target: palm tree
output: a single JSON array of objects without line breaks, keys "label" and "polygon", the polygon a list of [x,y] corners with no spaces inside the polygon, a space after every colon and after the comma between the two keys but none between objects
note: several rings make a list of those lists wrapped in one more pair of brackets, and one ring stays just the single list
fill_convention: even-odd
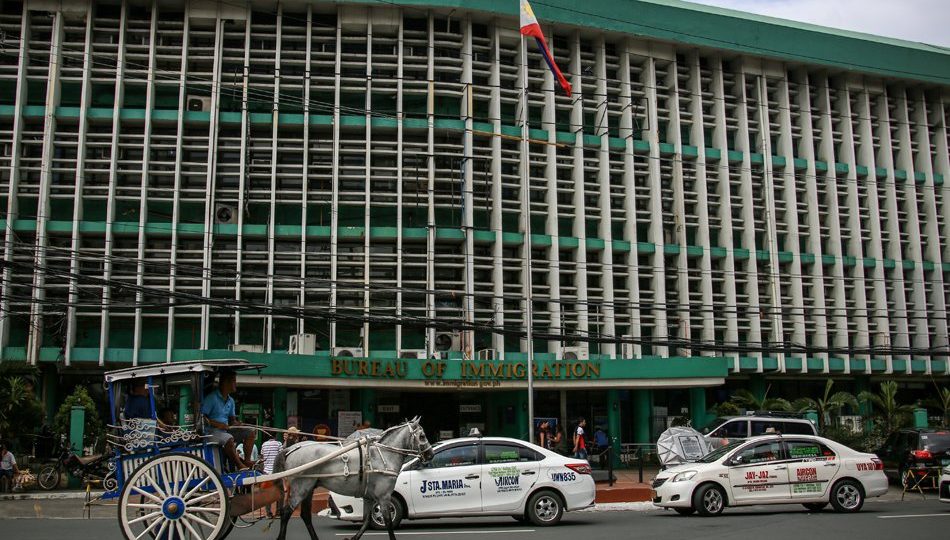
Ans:
[{"label": "palm tree", "polygon": [[787,411],[791,410],[791,404],[786,400],[782,398],[769,398],[768,394],[770,386],[760,398],[747,389],[741,389],[734,392],[731,399],[735,404],[748,410],[775,411]]},{"label": "palm tree", "polygon": [[868,391],[862,391],[858,397],[859,401],[872,404],[872,416],[876,417],[882,424],[888,434],[898,428],[910,415],[914,409],[913,405],[899,404],[896,399],[897,383],[893,381],[880,383],[880,392],[876,394]]},{"label": "palm tree", "polygon": [[950,388],[945,387],[943,388],[937,388],[937,397],[926,401],[926,404],[942,411],[943,427],[950,427]]},{"label": "palm tree", "polygon": [[831,421],[832,414],[847,406],[854,410],[858,409],[858,402],[854,395],[845,391],[841,391],[831,394],[831,391],[834,384],[834,380],[828,379],[825,386],[823,397],[818,400],[806,397],[795,400],[792,404],[793,409],[798,412],[804,412],[808,410],[815,410],[818,414],[819,429],[824,429]]}]

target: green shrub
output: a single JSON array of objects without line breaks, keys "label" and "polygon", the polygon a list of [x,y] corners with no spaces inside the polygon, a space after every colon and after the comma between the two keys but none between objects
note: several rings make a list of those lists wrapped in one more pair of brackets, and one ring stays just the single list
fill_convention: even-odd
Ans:
[{"label": "green shrub", "polygon": [[92,442],[100,441],[103,431],[103,425],[99,418],[96,404],[83,386],[77,386],[73,392],[68,396],[60,407],[54,418],[54,426],[57,431],[68,436],[70,432],[70,425],[71,409],[75,406],[85,407],[84,438],[83,445],[85,446]]}]

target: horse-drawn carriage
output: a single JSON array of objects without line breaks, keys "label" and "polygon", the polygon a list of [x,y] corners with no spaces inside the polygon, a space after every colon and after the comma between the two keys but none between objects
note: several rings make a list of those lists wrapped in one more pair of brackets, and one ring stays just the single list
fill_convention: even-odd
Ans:
[{"label": "horse-drawn carriage", "polygon": [[[108,372],[105,377],[111,408],[110,442],[113,448],[113,474],[102,499],[118,499],[118,516],[121,530],[127,540],[153,539],[158,540],[223,540],[245,514],[280,499],[283,536],[291,510],[305,500],[308,504],[317,483],[333,483],[335,491],[343,488],[387,508],[395,479],[404,461],[431,450],[417,419],[370,437],[363,436],[326,443],[304,442],[283,451],[274,473],[265,475],[253,469],[238,469],[227,462],[220,446],[205,436],[201,409],[202,397],[210,391],[216,374],[222,371],[259,370],[266,366],[239,360],[212,360],[149,365]],[[127,419],[123,413],[131,385],[146,383],[149,414]],[[173,402],[184,415],[179,424],[163,420],[159,412]],[[305,520],[312,531],[307,510]]]}]

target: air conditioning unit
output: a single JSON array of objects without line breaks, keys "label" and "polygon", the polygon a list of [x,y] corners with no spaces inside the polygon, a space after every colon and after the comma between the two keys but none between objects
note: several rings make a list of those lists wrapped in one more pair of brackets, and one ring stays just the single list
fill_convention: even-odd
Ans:
[{"label": "air conditioning unit", "polygon": [[423,349],[404,349],[399,352],[399,359],[417,359],[424,360],[426,357],[426,351]]},{"label": "air conditioning unit", "polygon": [[486,349],[482,349],[477,351],[477,360],[490,361],[500,360],[500,356],[498,350],[491,348]]},{"label": "air conditioning unit", "polygon": [[435,336],[434,345],[434,350],[439,353],[452,352],[456,352],[461,351],[461,339],[460,332],[456,331],[451,332],[437,332]]},{"label": "air conditioning unit", "polygon": [[263,353],[264,351],[263,345],[249,344],[231,344],[228,348],[229,351],[236,352]]},{"label": "air conditioning unit", "polygon": [[237,208],[233,206],[224,204],[215,204],[215,222],[219,224],[230,224],[237,223],[238,217]]},{"label": "air conditioning unit", "polygon": [[562,360],[568,361],[589,360],[589,351],[587,347],[583,346],[575,346],[573,347],[564,347],[562,355]]},{"label": "air conditioning unit", "polygon": [[289,337],[289,354],[308,355],[314,354],[316,350],[316,334],[304,333],[302,334],[294,334]]},{"label": "air conditioning unit", "polygon": [[343,358],[360,358],[364,357],[363,350],[361,347],[335,347],[333,350],[333,356]]},{"label": "air conditioning unit", "polygon": [[211,111],[212,98],[204,96],[187,95],[186,102],[187,110],[195,112],[206,111]]},{"label": "air conditioning unit", "polygon": [[[635,354],[635,344],[625,341],[621,343],[620,357],[625,359],[629,359],[634,358]],[[622,336],[622,339],[631,339],[632,336]]]}]

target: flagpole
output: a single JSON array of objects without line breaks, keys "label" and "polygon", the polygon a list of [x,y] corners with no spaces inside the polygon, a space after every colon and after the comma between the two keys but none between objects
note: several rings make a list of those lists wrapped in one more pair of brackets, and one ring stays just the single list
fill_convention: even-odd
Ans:
[{"label": "flagpole", "polygon": [[523,118],[522,127],[521,167],[522,196],[525,207],[523,215],[524,223],[523,229],[524,235],[523,244],[526,256],[524,258],[524,277],[526,305],[525,310],[525,320],[527,347],[528,432],[529,442],[535,443],[533,419],[534,415],[533,372],[534,364],[533,351],[533,304],[531,250],[531,202],[530,198],[529,151],[528,76],[527,47],[523,33],[521,39],[522,73],[522,114]]}]

